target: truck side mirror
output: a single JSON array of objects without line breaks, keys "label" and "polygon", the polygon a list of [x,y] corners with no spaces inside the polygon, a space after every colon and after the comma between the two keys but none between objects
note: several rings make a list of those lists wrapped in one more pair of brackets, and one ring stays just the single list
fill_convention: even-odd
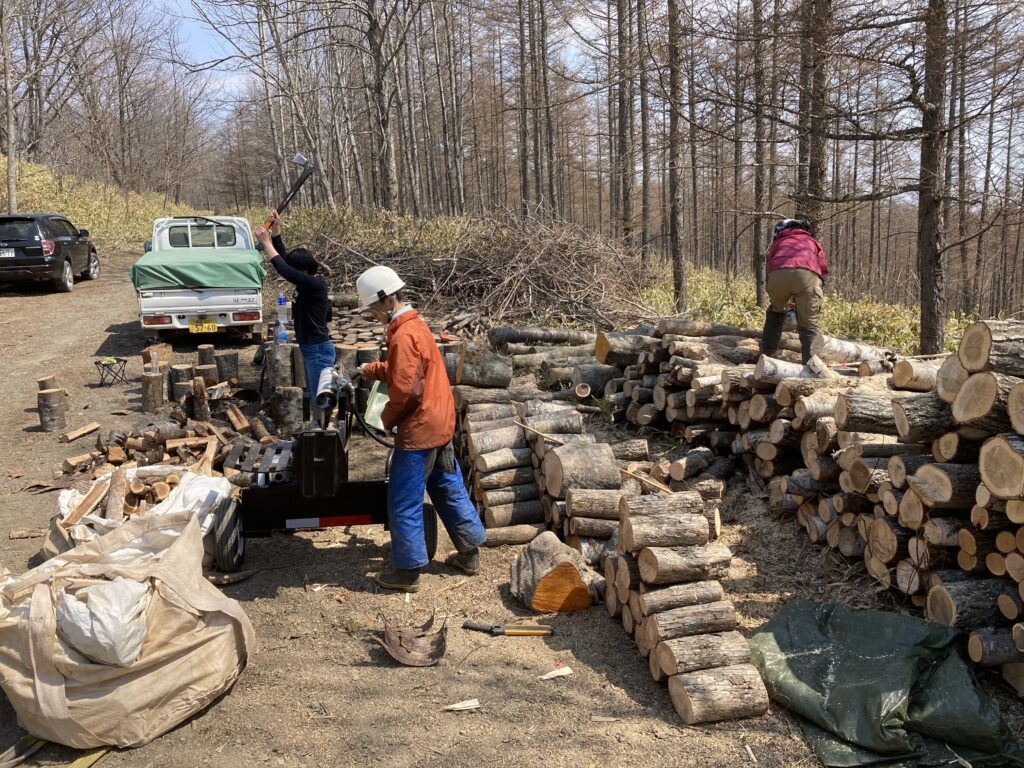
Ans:
[{"label": "truck side mirror", "polygon": [[144,245],[144,252],[149,253],[152,249],[152,242],[150,241],[146,241]]},{"label": "truck side mirror", "polygon": [[86,229],[80,229],[78,235],[79,233],[79,237],[84,238],[88,238],[89,236],[89,231]]}]

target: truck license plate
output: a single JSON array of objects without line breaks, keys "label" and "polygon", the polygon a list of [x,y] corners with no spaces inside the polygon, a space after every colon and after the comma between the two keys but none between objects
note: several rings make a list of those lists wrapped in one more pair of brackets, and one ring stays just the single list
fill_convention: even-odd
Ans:
[{"label": "truck license plate", "polygon": [[214,320],[189,320],[189,331],[192,333],[212,333],[217,332],[218,328],[217,322]]},{"label": "truck license plate", "polygon": [[15,258],[15,253],[14,249],[5,248],[0,250],[0,258]]}]

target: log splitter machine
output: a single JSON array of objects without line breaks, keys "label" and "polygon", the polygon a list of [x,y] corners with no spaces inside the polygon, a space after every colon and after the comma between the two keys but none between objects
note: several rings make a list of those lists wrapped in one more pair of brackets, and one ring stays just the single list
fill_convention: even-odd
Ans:
[{"label": "log splitter machine", "polygon": [[[382,428],[372,424],[371,412],[378,412],[372,401],[366,417],[356,407],[356,388],[352,380],[341,368],[324,368],[318,381],[316,422],[294,435],[292,440],[259,447],[236,446],[225,461],[225,466],[250,475],[251,480],[237,498],[233,496],[224,501],[216,512],[214,531],[216,567],[224,573],[238,571],[244,559],[246,538],[265,537],[277,532],[291,532],[331,527],[380,524],[388,528],[387,501],[388,478],[394,447],[392,442],[381,436]],[[389,449],[382,480],[349,480],[349,441],[357,423],[376,441]],[[434,507],[424,499],[424,527],[428,556],[433,559],[437,546],[437,516]]]}]

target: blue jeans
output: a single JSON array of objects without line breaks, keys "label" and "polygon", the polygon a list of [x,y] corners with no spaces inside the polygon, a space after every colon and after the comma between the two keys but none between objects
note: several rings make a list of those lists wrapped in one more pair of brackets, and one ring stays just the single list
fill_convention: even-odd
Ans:
[{"label": "blue jeans", "polygon": [[404,450],[396,449],[393,458],[388,491],[388,511],[392,540],[392,560],[397,569],[415,569],[428,565],[423,519],[424,495],[425,490],[458,552],[466,552],[484,544],[486,533],[477,512],[469,498],[457,462],[455,473],[446,473],[435,467],[426,477],[426,459],[430,450]]},{"label": "blue jeans", "polygon": [[333,343],[328,341],[311,344],[301,344],[300,349],[303,360],[307,389],[311,403],[315,402],[317,386],[322,369],[334,366],[336,353]]}]

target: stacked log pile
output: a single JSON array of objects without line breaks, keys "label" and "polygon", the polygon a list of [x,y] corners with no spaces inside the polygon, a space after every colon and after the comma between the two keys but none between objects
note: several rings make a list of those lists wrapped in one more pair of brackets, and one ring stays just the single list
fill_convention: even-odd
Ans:
[{"label": "stacked log pile", "polygon": [[760,715],[768,709],[768,696],[757,670],[750,663],[750,650],[744,637],[738,632],[735,606],[727,599],[719,578],[727,576],[732,556],[729,548],[713,542],[717,531],[708,514],[709,502],[696,490],[642,496],[624,496],[619,500],[618,556],[605,559],[605,604],[611,617],[620,617],[624,628],[633,636],[640,654],[648,658],[650,671],[655,680],[666,680],[673,707],[688,725]]},{"label": "stacked log pile", "polygon": [[610,335],[596,343],[598,363],[616,363],[623,375],[608,385],[608,418],[664,428],[713,454],[731,454],[746,465],[752,478],[766,483],[769,506],[774,515],[795,517],[812,541],[834,548],[848,558],[863,560],[866,571],[876,582],[905,594],[934,620],[972,632],[971,654],[980,664],[1003,665],[1007,678],[1021,679],[1024,602],[1024,362],[1024,324],[1002,321],[977,323],[968,330],[955,356],[897,360],[873,348],[826,340],[806,367],[785,359],[794,339],[784,338],[781,358],[760,357],[748,341],[756,332],[679,320],[665,320],[650,338]]}]

